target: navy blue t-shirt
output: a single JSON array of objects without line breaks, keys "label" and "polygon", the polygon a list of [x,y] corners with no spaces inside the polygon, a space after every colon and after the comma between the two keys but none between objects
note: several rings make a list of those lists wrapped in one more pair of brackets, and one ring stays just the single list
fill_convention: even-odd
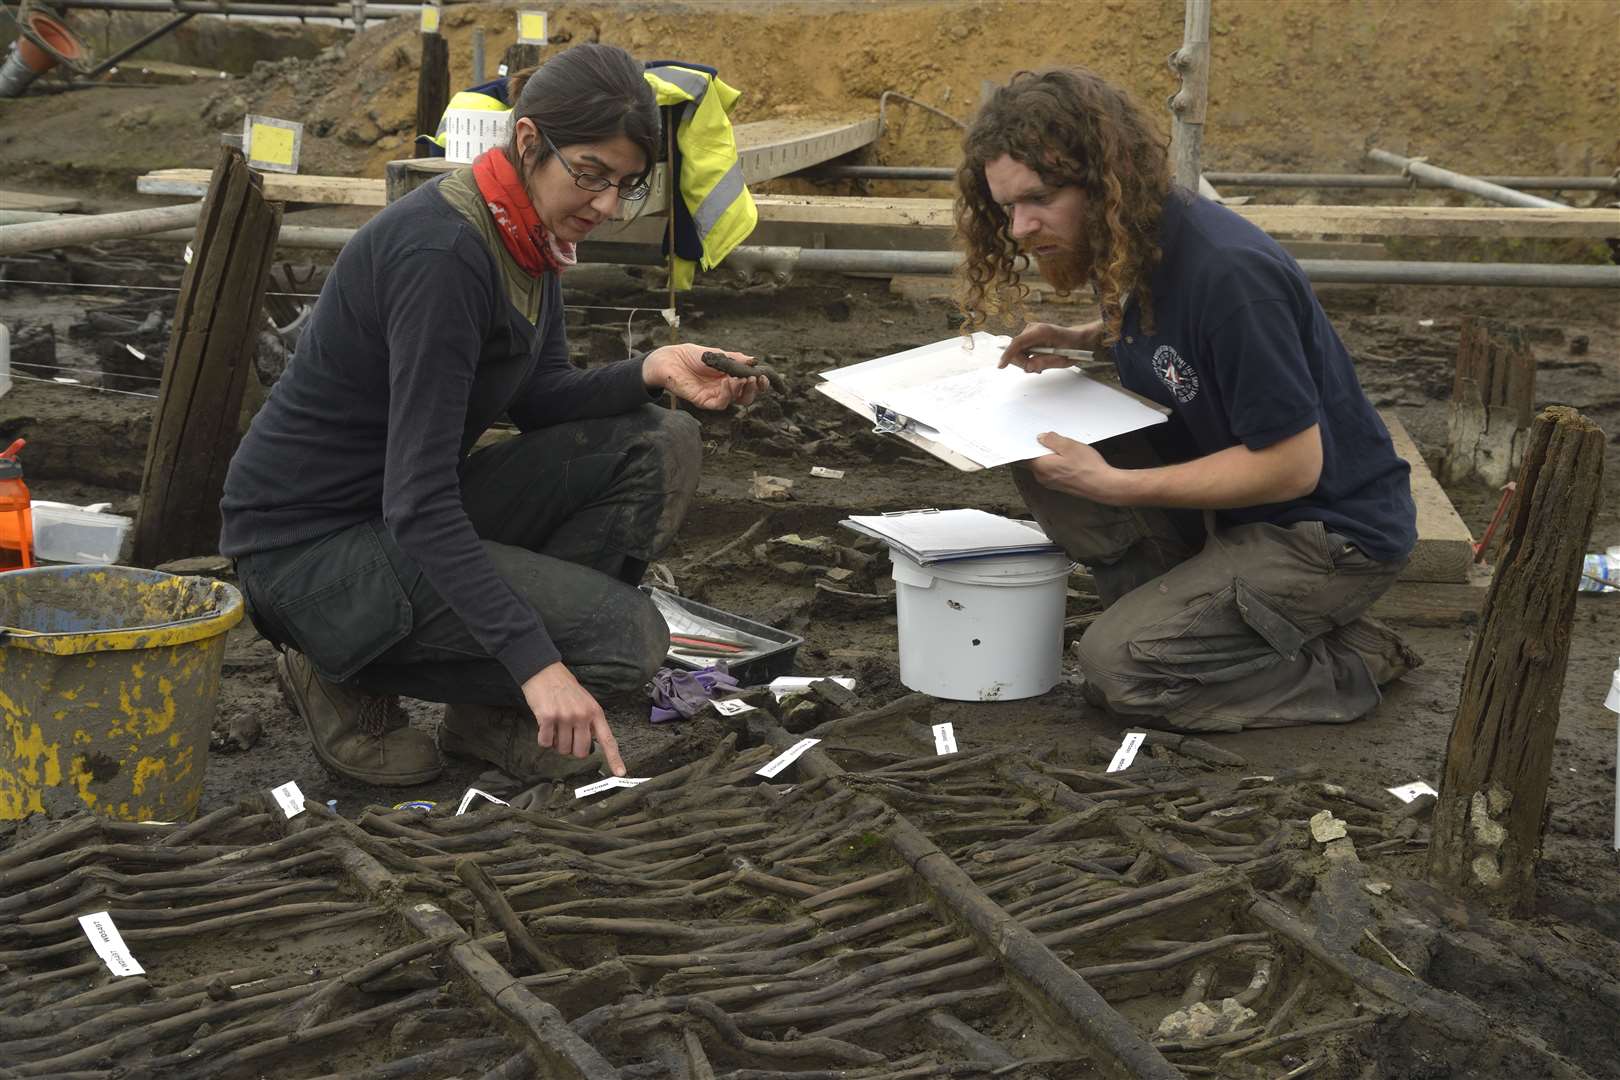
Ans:
[{"label": "navy blue t-shirt", "polygon": [[1120,341],[1112,349],[1123,386],[1172,409],[1169,422],[1147,430],[1159,450],[1171,461],[1203,456],[1240,444],[1257,451],[1319,424],[1324,457],[1319,485],[1309,496],[1284,502],[1217,512],[1221,525],[1267,522],[1280,525],[1316,519],[1384,563],[1408,557],[1416,543],[1415,507],[1410,492],[1410,466],[1395,454],[1388,430],[1361,389],[1351,360],[1295,260],[1267,234],[1226,208],[1203,198],[1174,191],[1165,204],[1161,233],[1163,257],[1151,280],[1154,333],[1143,334],[1138,301],[1127,302]]}]

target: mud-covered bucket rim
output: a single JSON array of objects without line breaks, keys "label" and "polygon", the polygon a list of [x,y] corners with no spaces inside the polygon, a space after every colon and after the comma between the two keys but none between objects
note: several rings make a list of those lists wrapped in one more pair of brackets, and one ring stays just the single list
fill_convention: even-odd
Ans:
[{"label": "mud-covered bucket rim", "polygon": [[150,625],[84,631],[42,632],[9,627],[0,622],[0,647],[21,648],[56,655],[74,655],[97,652],[146,650],[189,644],[225,634],[242,620],[246,609],[240,592],[228,583],[214,579],[174,575],[139,568],[99,566],[60,566],[11,571],[5,575],[7,581],[14,582],[33,575],[63,577],[116,570],[144,577],[153,584],[167,580],[200,583],[212,601],[212,610],[201,615]]}]

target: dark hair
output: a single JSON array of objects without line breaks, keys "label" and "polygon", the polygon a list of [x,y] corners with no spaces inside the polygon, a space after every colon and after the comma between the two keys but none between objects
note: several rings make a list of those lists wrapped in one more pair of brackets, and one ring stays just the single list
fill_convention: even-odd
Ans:
[{"label": "dark hair", "polygon": [[1009,215],[992,199],[984,173],[986,164],[1005,155],[1031,169],[1052,187],[1078,186],[1085,194],[1084,240],[1090,263],[1088,270],[1102,310],[1107,345],[1119,340],[1125,297],[1134,293],[1141,303],[1144,330],[1152,326],[1151,276],[1161,257],[1158,241],[1162,206],[1171,189],[1165,141],[1149,117],[1126,93],[1081,67],[1019,72],[985,102],[964,137],[964,156],[957,173],[956,224],[966,250],[959,301],[968,332],[984,324],[990,316],[1017,314],[1028,291],[1018,278],[1029,263],[1011,236]]},{"label": "dark hair", "polygon": [[526,174],[543,165],[552,150],[540,139],[520,163],[517,149],[516,120],[529,118],[559,148],[575,144],[601,142],[623,134],[642,152],[647,165],[637,179],[650,173],[657,157],[661,124],[656,97],[643,76],[643,65],[620,47],[589,42],[569,48],[541,65],[525,80],[513,105],[513,133],[506,155]]},{"label": "dark hair", "polygon": [[506,83],[506,101],[510,103],[516,103],[529,79],[539,70],[539,65],[533,65],[519,70],[508,76]]}]

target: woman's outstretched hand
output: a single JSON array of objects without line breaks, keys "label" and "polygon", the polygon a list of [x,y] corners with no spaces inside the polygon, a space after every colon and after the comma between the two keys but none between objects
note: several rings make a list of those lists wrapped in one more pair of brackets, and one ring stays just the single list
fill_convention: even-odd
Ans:
[{"label": "woman's outstretched hand", "polygon": [[668,390],[677,397],[704,409],[719,410],[734,405],[747,405],[768,387],[765,376],[739,377],[728,375],[706,364],[702,358],[705,352],[721,352],[742,366],[752,366],[754,359],[742,353],[724,351],[697,344],[684,343],[656,348],[643,360],[643,378],[648,388]]}]

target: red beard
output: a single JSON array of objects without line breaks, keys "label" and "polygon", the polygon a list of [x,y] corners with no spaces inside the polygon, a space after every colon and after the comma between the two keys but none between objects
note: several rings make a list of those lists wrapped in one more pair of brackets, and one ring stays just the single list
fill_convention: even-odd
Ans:
[{"label": "red beard", "polygon": [[1072,293],[1089,284],[1092,276],[1093,268],[1089,247],[1083,237],[1077,237],[1073,246],[1064,247],[1049,256],[1031,255],[1041,276],[1053,289],[1062,294]]}]

